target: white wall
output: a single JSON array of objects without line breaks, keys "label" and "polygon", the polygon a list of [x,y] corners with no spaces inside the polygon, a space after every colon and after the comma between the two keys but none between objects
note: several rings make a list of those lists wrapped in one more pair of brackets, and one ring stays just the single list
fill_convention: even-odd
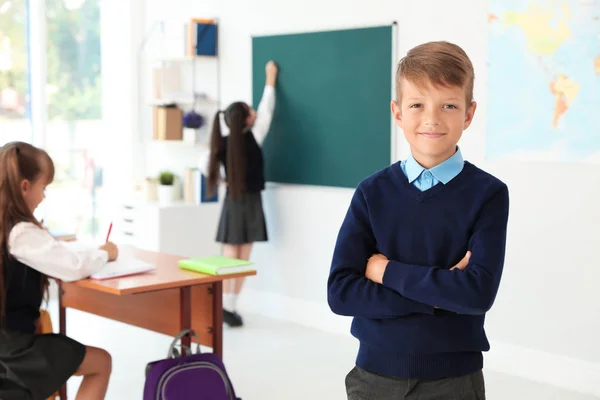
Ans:
[{"label": "white wall", "polygon": [[138,85],[137,78],[137,49],[144,20],[139,14],[145,0],[128,0],[127,2],[105,1],[101,4],[101,39],[103,96],[102,112],[103,136],[98,142],[104,147],[97,149],[97,156],[103,156],[102,163],[105,167],[104,179],[111,192],[131,190],[131,183],[136,169],[141,169],[140,158],[135,155],[140,151],[136,133],[138,105],[137,96]]},{"label": "white wall", "polygon": [[[398,55],[403,55],[411,47],[430,40],[448,40],[461,45],[471,57],[476,71],[475,97],[479,104],[475,120],[460,143],[466,158],[499,177],[509,185],[511,196],[511,210],[505,273],[496,304],[488,316],[487,331],[492,341],[591,362],[588,366],[600,366],[600,349],[597,339],[600,328],[600,304],[597,287],[600,277],[595,250],[600,211],[596,205],[600,194],[599,166],[540,163],[493,163],[484,161],[485,122],[486,112],[487,2],[478,0],[400,2],[392,0],[306,0],[299,2],[275,0],[206,0],[202,2],[179,0],[168,1],[147,0],[147,20],[163,17],[218,17],[220,21],[220,46],[223,78],[222,91],[224,104],[239,99],[251,101],[251,35],[269,34],[390,24],[397,19],[399,31]],[[276,302],[275,307],[302,305],[318,315],[317,321],[330,317],[326,309],[326,283],[334,241],[353,191],[332,188],[293,186],[269,187],[264,194],[271,242],[255,246],[254,258],[260,269],[258,277],[248,280],[248,302],[251,294]],[[400,141],[400,154],[406,154],[405,141]],[[162,161],[171,163],[178,156],[172,155]],[[287,316],[302,321],[302,316]]]}]

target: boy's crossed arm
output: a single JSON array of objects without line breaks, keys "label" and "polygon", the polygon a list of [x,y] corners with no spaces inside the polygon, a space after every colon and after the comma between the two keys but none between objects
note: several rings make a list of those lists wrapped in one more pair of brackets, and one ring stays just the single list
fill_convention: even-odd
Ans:
[{"label": "boy's crossed arm", "polygon": [[333,312],[340,315],[362,317],[376,319],[395,318],[414,313],[434,314],[434,307],[408,299],[392,288],[387,287],[374,282],[365,276],[367,261],[376,250],[375,239],[370,225],[366,203],[360,187],[355,193],[339,234],[334,252],[332,264],[328,281],[328,302]]},{"label": "boy's crossed arm", "polygon": [[376,283],[380,283],[385,287],[391,288],[408,298],[443,309],[463,314],[483,314],[491,308],[498,290],[504,262],[509,200],[507,187],[503,186],[484,206],[475,226],[468,247],[471,254],[466,268],[447,269],[436,267],[415,265],[389,260],[379,254],[370,260],[366,275]]}]

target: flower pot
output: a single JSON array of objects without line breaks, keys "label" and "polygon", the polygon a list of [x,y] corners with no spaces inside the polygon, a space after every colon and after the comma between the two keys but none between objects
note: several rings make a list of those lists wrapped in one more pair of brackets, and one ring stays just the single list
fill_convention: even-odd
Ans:
[{"label": "flower pot", "polygon": [[159,185],[158,188],[158,200],[160,204],[169,204],[173,202],[174,198],[174,186],[172,185]]}]

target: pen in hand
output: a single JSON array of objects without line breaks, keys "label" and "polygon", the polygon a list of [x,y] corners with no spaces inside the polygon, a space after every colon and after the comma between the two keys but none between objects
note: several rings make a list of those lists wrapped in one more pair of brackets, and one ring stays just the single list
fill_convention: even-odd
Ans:
[{"label": "pen in hand", "polygon": [[109,257],[108,258],[109,261],[113,261],[117,259],[118,255],[118,250],[117,246],[113,243],[110,243],[109,240],[113,225],[111,221],[109,228],[106,239],[106,243],[102,246],[101,245],[100,249],[107,251]]},{"label": "pen in hand", "polygon": [[109,226],[108,233],[107,232],[106,242],[108,243],[112,229],[113,223],[111,222]]}]

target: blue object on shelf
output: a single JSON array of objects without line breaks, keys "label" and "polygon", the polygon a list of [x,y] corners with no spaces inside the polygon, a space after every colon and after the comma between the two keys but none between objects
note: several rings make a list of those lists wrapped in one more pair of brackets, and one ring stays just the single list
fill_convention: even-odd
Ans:
[{"label": "blue object on shelf", "polygon": [[217,24],[197,23],[196,26],[196,42],[195,51],[196,55],[211,56],[217,56]]},{"label": "blue object on shelf", "polygon": [[203,116],[197,113],[193,110],[190,111],[184,114],[183,119],[183,126],[187,128],[198,129],[202,127],[204,125],[205,121]]},{"label": "blue object on shelf", "polygon": [[207,203],[218,202],[218,189],[216,192],[212,197],[208,197],[207,192],[207,177],[203,174],[201,174],[201,191],[200,202],[203,203]]}]

